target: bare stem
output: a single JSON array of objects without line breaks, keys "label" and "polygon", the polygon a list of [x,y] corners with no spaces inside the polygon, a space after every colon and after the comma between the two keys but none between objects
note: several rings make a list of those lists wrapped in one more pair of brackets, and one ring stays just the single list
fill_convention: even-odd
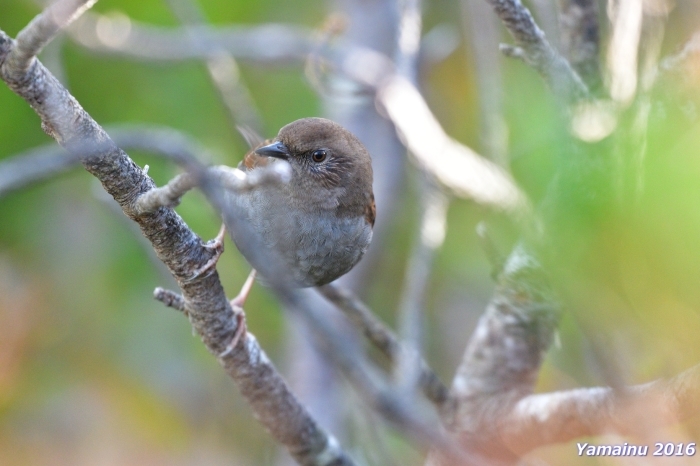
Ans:
[{"label": "bare stem", "polygon": [[524,52],[524,58],[527,63],[538,71],[549,84],[555,93],[567,104],[588,97],[588,88],[566,59],[559,54],[550,44],[546,38],[544,33],[536,23],[529,10],[518,0],[486,0],[494,9],[496,13],[513,37],[516,43]]},{"label": "bare stem", "polygon": [[62,29],[71,23],[98,1],[96,0],[58,0],[52,3],[42,13],[38,15],[22,30],[18,33],[15,46],[6,59],[10,62],[9,69],[15,69],[19,73],[26,72],[31,64],[33,59],[58,33]]},{"label": "bare stem", "polygon": [[[190,27],[196,30],[197,40],[193,39],[191,30],[184,28],[167,28],[148,25],[133,20],[123,15],[110,16],[95,14],[87,14],[66,31],[78,43],[89,50],[105,54],[111,54],[152,61],[174,61],[212,58],[212,43],[235,59],[263,63],[282,63],[303,61],[313,49],[315,44],[312,31],[304,27],[280,24],[268,24],[257,26],[244,26],[240,25],[223,28],[218,28],[206,25],[194,25]],[[110,31],[110,35],[98,34],[98,24],[105,30]]]},{"label": "bare stem", "polygon": [[[387,327],[356,297],[348,291],[333,284],[329,284],[318,288],[319,292],[346,314],[353,324],[361,330],[367,339],[389,359],[392,363],[397,364],[403,349],[396,335]],[[421,370],[419,380],[419,384],[426,397],[439,407],[447,401],[447,389],[437,376],[425,362],[421,360]]]}]

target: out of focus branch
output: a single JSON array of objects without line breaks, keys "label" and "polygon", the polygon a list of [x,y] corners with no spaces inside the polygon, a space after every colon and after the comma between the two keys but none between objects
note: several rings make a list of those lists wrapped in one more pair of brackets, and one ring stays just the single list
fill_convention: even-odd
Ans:
[{"label": "out of focus branch", "polygon": [[261,134],[263,130],[262,125],[262,120],[256,108],[251,95],[241,77],[237,62],[231,54],[218,44],[214,42],[208,42],[206,37],[200,36],[198,33],[205,24],[204,18],[196,3],[192,0],[170,0],[169,3],[172,9],[189,31],[194,42],[201,41],[203,47],[209,50],[210,55],[206,62],[207,71],[225,106],[233,123],[231,127],[242,126],[250,128],[253,132]]},{"label": "out of focus branch", "polygon": [[448,136],[430,110],[417,89],[403,78],[395,77],[380,87],[377,97],[396,126],[400,136],[416,159],[417,163],[434,176],[457,196],[472,199],[478,203],[513,212],[521,212],[528,209],[526,199],[509,174],[496,164],[482,157],[471,149]]},{"label": "out of focus branch", "polygon": [[611,3],[610,16],[612,30],[607,52],[607,72],[609,76],[609,88],[611,99],[626,105],[630,103],[636,94],[638,83],[638,67],[639,49],[643,20],[643,6],[641,2],[617,1]]},{"label": "out of focus branch", "polygon": [[414,389],[424,384],[425,363],[421,360],[424,320],[425,298],[433,264],[436,255],[443,243],[446,234],[449,199],[434,181],[423,176],[419,182],[420,210],[420,220],[407,264],[405,280],[399,302],[399,333],[406,346],[395,366],[395,371],[398,388],[408,396],[412,396]]},{"label": "out of focus branch", "polygon": [[486,0],[494,9],[496,13],[515,40],[516,45],[522,50],[522,57],[527,63],[538,71],[549,84],[555,93],[566,103],[576,102],[589,96],[588,88],[566,59],[559,54],[550,44],[546,38],[544,33],[537,25],[529,10],[518,0]]},{"label": "out of focus branch", "polygon": [[664,73],[669,73],[681,71],[684,66],[692,59],[700,55],[700,32],[696,32],[683,46],[679,52],[673,55],[667,57],[660,61],[659,70]]},{"label": "out of focus branch", "polygon": [[[387,327],[356,297],[349,292],[333,284],[329,284],[318,288],[320,293],[344,312],[347,317],[361,330],[367,339],[393,363],[397,363],[403,350],[401,344],[395,334]],[[442,383],[437,376],[424,361],[420,362],[421,372],[419,378],[419,384],[425,396],[439,407],[447,400],[447,389]]]},{"label": "out of focus branch", "polygon": [[[561,312],[541,265],[527,248],[521,245],[515,249],[505,263],[494,294],[485,312],[480,319],[473,333],[452,384],[450,395],[451,405],[445,407],[444,416],[451,432],[467,450],[505,464],[515,464],[519,454],[503,441],[502,433],[503,423],[517,402],[532,392],[546,350],[551,343]],[[454,464],[439,451],[433,449],[427,464],[431,466]]]},{"label": "out of focus branch", "polygon": [[461,17],[465,35],[469,33],[472,50],[468,57],[473,61],[478,87],[481,150],[486,157],[503,167],[507,167],[509,160],[508,153],[508,129],[503,112],[504,93],[503,88],[503,75],[501,67],[501,57],[497,50],[500,40],[500,24],[488,5],[482,0],[460,0],[462,11]]},{"label": "out of focus branch", "polygon": [[391,62],[386,56],[365,48],[355,47],[341,52],[332,62],[349,77],[364,85],[376,90],[377,100],[382,106],[417,163],[454,194],[497,209],[521,213],[529,209],[527,200],[508,173],[496,164],[482,157],[469,148],[449,137],[442,128],[418,90],[407,80],[397,75]]},{"label": "out of focus branch", "polygon": [[[216,158],[203,146],[190,136],[171,128],[156,126],[121,125],[107,128],[107,132],[116,145],[127,150],[139,150],[165,157],[185,167],[195,160],[212,161]],[[71,154],[59,145],[49,144],[10,157],[0,162],[0,197],[33,183],[50,178],[80,165],[81,161],[80,155]]]},{"label": "out of focus branch", "polygon": [[[424,363],[421,358],[424,328],[424,300],[433,260],[436,252],[442,244],[444,238],[448,201],[436,184],[422,176],[418,186],[420,202],[420,234],[415,237],[406,270],[406,276],[399,301],[398,331],[405,345],[394,365],[394,377],[398,395],[411,402],[421,384]],[[397,74],[418,88],[418,60],[422,29],[421,0],[402,0],[398,2],[399,18],[397,37],[397,49],[395,59]],[[425,235],[426,231],[434,234]]]},{"label": "out of focus branch", "polygon": [[[468,431],[462,429],[457,432],[466,442],[478,445],[478,450],[490,453],[489,458],[510,461],[538,447],[569,441],[577,438],[604,435],[612,432],[639,437],[649,442],[658,441],[658,437],[649,437],[656,429],[689,419],[700,414],[700,366],[696,366],[672,378],[617,390],[607,387],[586,388],[557,392],[530,395],[513,392],[502,393],[498,392],[474,400],[474,405],[483,404],[476,410],[462,415],[470,414]],[[452,464],[442,462],[438,455],[433,455],[427,464],[434,465]]]},{"label": "out of focus branch", "polygon": [[700,366],[696,366],[668,380],[662,380],[617,391],[610,388],[587,388],[526,396],[518,401],[499,422],[504,441],[513,450],[522,454],[540,446],[569,441],[576,438],[600,435],[613,431],[625,435],[647,436],[650,428],[657,428],[686,420],[700,413]]},{"label": "out of focus branch", "polygon": [[73,157],[59,146],[52,144],[20,153],[0,161],[0,197],[31,184],[46,179],[54,177],[79,165],[80,161],[78,157]]},{"label": "out of focus branch", "polygon": [[313,32],[302,27],[278,24],[267,24],[259,26],[238,26],[219,29],[206,25],[191,25],[189,29],[156,27],[135,21],[123,14],[116,13],[109,15],[86,14],[67,31],[72,38],[81,45],[90,50],[101,53],[113,54],[151,61],[178,61],[188,59],[209,59],[212,54],[212,44],[230,54],[232,58],[263,63],[284,63],[303,60],[314,47]]},{"label": "out of focus branch", "polygon": [[559,0],[560,12],[559,16],[561,47],[573,67],[593,91],[601,86],[600,61],[600,36],[598,14],[598,2],[594,0]]}]

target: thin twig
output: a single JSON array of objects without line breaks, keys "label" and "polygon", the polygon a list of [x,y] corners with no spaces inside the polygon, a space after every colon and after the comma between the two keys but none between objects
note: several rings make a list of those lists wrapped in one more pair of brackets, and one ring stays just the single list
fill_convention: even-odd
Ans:
[{"label": "thin twig", "polygon": [[173,291],[157,287],[154,291],[154,299],[158,300],[168,307],[175,309],[184,313],[188,312],[187,311],[186,303],[184,297],[180,294]]},{"label": "thin twig", "polygon": [[519,47],[523,49],[525,61],[539,72],[549,84],[556,95],[560,97],[566,103],[571,103],[588,97],[589,93],[586,85],[564,57],[559,54],[550,44],[546,38],[544,33],[537,25],[529,10],[518,0],[486,0],[494,9],[496,13],[510,33]]},{"label": "thin twig", "polygon": [[[344,312],[357,328],[361,330],[367,339],[389,359],[395,365],[399,360],[400,355],[403,350],[401,344],[395,334],[387,327],[356,297],[352,293],[333,284],[329,284],[318,288],[320,293]],[[426,397],[439,407],[447,400],[447,389],[437,376],[423,360],[421,366],[420,385]]]},{"label": "thin twig", "polygon": [[562,49],[573,67],[592,90],[600,89],[602,83],[600,65],[600,31],[598,13],[598,0],[559,0],[560,11],[559,16],[559,26]]},{"label": "thin twig", "polygon": [[[228,190],[237,194],[253,190],[263,186],[290,182],[291,170],[289,164],[280,163],[259,169],[247,174],[243,171],[226,166],[207,167],[207,176],[217,179],[219,184]],[[141,195],[134,204],[134,211],[139,215],[152,212],[161,207],[176,207],[180,202],[182,196],[198,185],[198,181],[189,173],[184,173],[176,176],[164,186],[152,189]]]},{"label": "thin twig", "polygon": [[176,61],[196,59],[207,59],[211,57],[211,45],[215,44],[236,59],[260,63],[285,63],[302,61],[313,49],[315,44],[313,32],[305,27],[281,24],[266,24],[258,26],[244,26],[240,25],[223,28],[201,25],[190,26],[196,31],[197,40],[193,40],[192,31],[184,28],[168,28],[149,25],[135,21],[122,14],[109,16],[96,14],[86,14],[67,31],[71,38],[84,47],[95,52],[124,56],[150,61]]},{"label": "thin twig", "polygon": [[700,54],[700,32],[696,32],[683,46],[680,51],[661,60],[659,67],[660,71],[666,73],[679,70],[693,57]]},{"label": "thin twig", "polygon": [[164,186],[152,189],[141,195],[136,201],[134,205],[134,210],[137,215],[142,215],[146,213],[151,213],[161,207],[168,207],[173,208],[179,205],[182,196],[196,186],[196,182],[189,173],[178,174]]}]

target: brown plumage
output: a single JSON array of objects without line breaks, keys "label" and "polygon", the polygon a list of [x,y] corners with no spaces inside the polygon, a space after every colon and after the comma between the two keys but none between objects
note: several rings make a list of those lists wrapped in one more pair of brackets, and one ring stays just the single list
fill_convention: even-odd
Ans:
[{"label": "brown plumage", "polygon": [[[335,122],[320,118],[305,118],[291,123],[282,128],[276,138],[264,142],[246,154],[238,169],[250,171],[283,161],[289,163],[293,173],[288,184],[265,187],[247,194],[236,196],[235,202],[246,211],[253,230],[261,237],[264,246],[278,252],[293,283],[298,286],[318,286],[334,280],[348,271],[360,260],[370,243],[376,212],[372,187],[372,168],[369,154],[357,138]],[[239,246],[242,253],[259,271],[264,264],[255,264],[251,254]],[[232,233],[235,242],[236,233]]]}]

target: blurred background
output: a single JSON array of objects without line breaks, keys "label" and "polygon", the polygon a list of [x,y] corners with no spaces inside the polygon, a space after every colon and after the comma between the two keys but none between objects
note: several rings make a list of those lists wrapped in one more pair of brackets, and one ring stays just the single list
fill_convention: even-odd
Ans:
[{"label": "blurred background", "polygon": [[[625,108],[636,108],[642,98],[649,98],[648,126],[638,135],[631,130],[633,113],[622,110],[605,136],[572,150],[571,132],[550,91],[535,71],[519,61],[499,56],[497,44],[511,41],[483,0],[423,2],[423,38],[416,79],[433,112],[449,135],[508,168],[536,206],[551,189],[557,191],[547,218],[552,237],[550,264],[566,311],[555,343],[540,373],[538,392],[612,383],[610,372],[629,385],[676,374],[700,362],[700,145],[697,62],[689,60],[677,76],[668,77]],[[256,421],[235,388],[192,331],[186,318],[152,299],[154,287],[175,288],[125,216],[106,201],[97,181],[79,168],[0,197],[0,464],[17,465],[156,465],[285,465],[288,459]],[[307,116],[326,116],[342,122],[363,140],[374,157],[379,236],[359,271],[347,280],[386,323],[395,326],[411,252],[419,231],[420,200],[425,194],[423,176],[407,159],[391,125],[377,114],[373,101],[338,78],[322,91],[309,75],[303,51],[294,57],[262,59],[241,57],[233,66],[255,115],[248,120],[269,138],[288,122]],[[202,60],[138,58],[89,49],[71,32],[53,42],[41,57],[97,122],[105,126],[127,123],[169,126],[191,135],[210,151],[215,162],[235,166],[246,150]],[[476,224],[487,219],[497,248],[506,255],[519,233],[504,216],[467,200],[450,198],[445,239],[434,258],[425,293],[424,356],[448,385],[474,326],[493,292],[492,270],[476,234]],[[335,413],[319,413],[359,462],[369,464],[422,464],[424,453],[364,408],[343,380],[310,388],[313,367],[298,367],[306,338],[263,287],[256,286],[246,306],[248,327],[279,368],[307,395],[337,389]],[[398,16],[394,1],[379,0],[230,2],[223,0],[198,0],[201,18],[219,28],[279,23],[297,27],[312,40],[329,33],[329,17],[340,23],[339,35],[394,57]],[[0,160],[52,142],[27,104],[3,85],[0,89]],[[114,28],[181,27],[176,4],[158,0],[101,0],[91,11],[109,18],[102,29],[108,43]],[[661,57],[678,51],[700,25],[700,6],[693,0],[645,3],[645,15],[667,21],[659,44]],[[220,219],[199,193],[193,191],[176,210],[205,241],[218,232]],[[0,27],[14,37],[41,9],[29,0],[2,0]],[[229,242],[218,268],[228,295],[235,296],[250,268]],[[576,457],[575,443],[544,448],[529,454],[544,464],[620,464]],[[180,171],[173,164],[145,153],[128,152],[161,185]],[[556,2],[534,0],[527,3],[556,44]],[[667,431],[659,441],[700,441],[700,422],[690,422]],[[610,38],[606,2],[599,3],[602,44]],[[625,163],[642,141],[647,150],[638,163]],[[633,190],[617,187],[633,179]]]}]

